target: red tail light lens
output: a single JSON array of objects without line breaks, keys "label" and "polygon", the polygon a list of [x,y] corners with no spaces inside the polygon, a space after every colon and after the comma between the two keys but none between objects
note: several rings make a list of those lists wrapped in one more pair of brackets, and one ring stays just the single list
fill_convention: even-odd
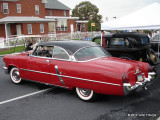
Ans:
[{"label": "red tail light lens", "polygon": [[122,79],[123,83],[129,83],[129,78],[127,74],[125,73],[123,73]]},{"label": "red tail light lens", "polygon": [[153,72],[153,67],[150,65],[148,65],[148,72]]}]

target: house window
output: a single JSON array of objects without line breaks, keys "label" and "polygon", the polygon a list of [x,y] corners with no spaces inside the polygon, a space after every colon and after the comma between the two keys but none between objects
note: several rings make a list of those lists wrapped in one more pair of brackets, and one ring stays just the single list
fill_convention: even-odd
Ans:
[{"label": "house window", "polygon": [[67,31],[68,30],[67,27],[67,20],[58,20],[58,31]]},{"label": "house window", "polygon": [[49,15],[52,16],[53,14],[52,10],[49,10]]},{"label": "house window", "polygon": [[64,11],[64,15],[66,18],[66,11]]},{"label": "house window", "polygon": [[17,13],[21,13],[21,4],[17,4]]},{"label": "house window", "polygon": [[3,3],[3,10],[4,14],[9,14],[8,3]]},{"label": "house window", "polygon": [[35,5],[35,14],[38,15],[39,15],[39,5]]},{"label": "house window", "polygon": [[86,26],[85,28],[85,24],[83,24],[83,30],[85,30]]},{"label": "house window", "polygon": [[28,30],[28,34],[32,34],[32,24],[28,24],[27,26]]},{"label": "house window", "polygon": [[40,33],[44,33],[44,24],[40,24]]}]

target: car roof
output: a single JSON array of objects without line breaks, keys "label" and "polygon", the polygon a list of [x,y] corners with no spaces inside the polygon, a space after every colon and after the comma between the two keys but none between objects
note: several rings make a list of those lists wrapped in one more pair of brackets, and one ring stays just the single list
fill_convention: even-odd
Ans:
[{"label": "car roof", "polygon": [[[143,38],[146,37],[144,38],[148,37],[148,35],[144,33],[130,32],[122,32],[124,33],[119,33],[105,34],[106,39],[107,38],[116,37],[128,37],[139,38]],[[94,36],[94,40],[96,38],[100,38],[101,36],[100,35],[95,37]]]},{"label": "car roof", "polygon": [[77,40],[68,40],[66,41],[57,41],[43,42],[39,43],[38,46],[56,46],[60,47],[64,49],[71,55],[72,55],[78,50],[81,48],[85,47],[94,46],[100,46],[94,42],[87,41]]}]

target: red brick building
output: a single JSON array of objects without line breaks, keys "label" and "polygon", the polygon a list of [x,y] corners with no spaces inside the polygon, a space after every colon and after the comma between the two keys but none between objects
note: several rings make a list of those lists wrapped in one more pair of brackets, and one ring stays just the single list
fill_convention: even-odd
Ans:
[{"label": "red brick building", "polygon": [[60,2],[56,0],[0,0],[0,37],[8,38],[9,36],[16,35],[38,35],[52,33],[63,33],[79,31],[87,31],[87,21],[78,21],[79,17],[70,17],[70,8],[69,8]]}]

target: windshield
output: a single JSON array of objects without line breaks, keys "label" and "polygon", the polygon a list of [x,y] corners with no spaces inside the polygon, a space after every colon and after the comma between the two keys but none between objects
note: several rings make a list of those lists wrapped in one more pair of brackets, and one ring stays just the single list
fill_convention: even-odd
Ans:
[{"label": "windshield", "polygon": [[74,54],[75,59],[78,61],[85,61],[97,58],[102,57],[106,57],[111,55],[107,52],[101,47],[85,47],[87,48],[83,48],[78,51]]}]

